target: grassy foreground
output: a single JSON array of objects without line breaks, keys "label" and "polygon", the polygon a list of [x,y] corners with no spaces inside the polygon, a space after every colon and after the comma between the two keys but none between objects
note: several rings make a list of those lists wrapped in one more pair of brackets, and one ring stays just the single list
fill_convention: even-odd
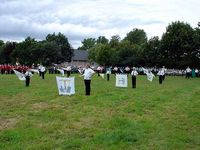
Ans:
[{"label": "grassy foreground", "polygon": [[19,149],[37,150],[54,149],[56,150],[75,149],[93,150],[106,149],[112,150],[119,149],[127,150],[132,149],[192,149],[200,149],[200,78],[191,79],[187,80],[182,77],[167,77],[163,85],[158,85],[158,77],[156,77],[152,83],[146,80],[146,76],[137,76],[137,89],[132,89],[130,85],[131,79],[129,75],[129,88],[115,88],[115,76],[111,75],[111,81],[108,82],[104,79],[95,75],[92,80],[92,87],[91,96],[88,97],[84,95],[84,86],[83,79],[76,75],[75,82],[76,94],[72,96],[59,96],[56,83],[55,76],[46,74],[46,79],[42,80],[36,74],[31,80],[30,87],[26,88],[24,82],[17,79],[15,75],[0,75],[0,149],[4,150]]}]

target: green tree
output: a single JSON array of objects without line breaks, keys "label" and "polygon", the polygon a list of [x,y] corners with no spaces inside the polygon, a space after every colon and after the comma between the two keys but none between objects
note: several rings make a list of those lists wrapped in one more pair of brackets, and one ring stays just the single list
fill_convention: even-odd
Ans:
[{"label": "green tree", "polygon": [[176,22],[172,22],[167,28],[166,33],[163,34],[161,42],[161,50],[162,48],[161,54],[167,65],[171,67],[184,67],[187,65],[192,65],[191,55],[193,51],[194,37],[194,31],[192,27],[188,24],[183,22],[178,21]]},{"label": "green tree", "polygon": [[24,40],[26,41],[21,42],[16,45],[16,47],[12,53],[12,56],[14,60],[17,58],[19,59],[19,61],[21,64],[30,65],[32,64],[32,50],[36,43],[37,43],[35,39],[30,37],[28,37]]},{"label": "green tree", "polygon": [[65,62],[63,61],[71,62],[71,60],[73,56],[73,50],[69,42],[68,41],[67,37],[59,32],[57,36],[55,33],[51,34],[48,34],[46,38],[46,41],[50,42],[54,42],[60,47],[59,51],[60,49],[60,53],[59,54],[61,55],[58,56],[60,60],[60,62]]},{"label": "green tree", "polygon": [[108,40],[109,41],[105,36],[99,36],[97,40],[96,41],[97,44],[108,44]]},{"label": "green tree", "polygon": [[77,49],[81,50],[88,50],[93,47],[96,43],[96,42],[95,38],[87,38],[82,41],[82,46]]},{"label": "green tree", "polygon": [[139,45],[143,44],[147,42],[147,37],[145,31],[141,29],[134,28],[133,30],[128,33],[127,34],[125,38],[122,40],[126,40],[129,41],[133,44],[135,44]]},{"label": "green tree", "polygon": [[144,58],[147,66],[158,66],[165,65],[162,62],[162,57],[160,51],[160,42],[159,37],[155,36],[157,37],[154,37],[150,38],[144,46],[143,53]]}]

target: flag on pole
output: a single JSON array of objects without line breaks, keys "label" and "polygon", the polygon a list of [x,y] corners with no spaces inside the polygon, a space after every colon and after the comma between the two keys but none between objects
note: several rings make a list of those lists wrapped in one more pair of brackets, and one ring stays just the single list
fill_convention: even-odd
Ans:
[{"label": "flag on pole", "polygon": [[100,73],[100,75],[104,80],[104,74]]},{"label": "flag on pole", "polygon": [[60,69],[56,69],[62,74],[60,75],[64,76],[64,70]]},{"label": "flag on pole", "polygon": [[75,91],[74,80],[76,78],[72,77],[68,78],[64,77],[56,77],[57,85],[59,93],[59,95],[70,95],[75,94]]},{"label": "flag on pole", "polygon": [[22,72],[21,74],[20,72],[13,69],[14,73],[15,73],[19,80],[24,81],[26,80],[25,76]]},{"label": "flag on pole", "polygon": [[153,78],[156,76],[150,71],[147,70],[149,69],[142,68],[142,69],[145,75],[146,73],[147,77],[147,81],[148,79],[151,83],[153,80]]},{"label": "flag on pole", "polygon": [[29,71],[34,72],[38,74],[39,74],[39,70],[37,69],[29,69]]}]

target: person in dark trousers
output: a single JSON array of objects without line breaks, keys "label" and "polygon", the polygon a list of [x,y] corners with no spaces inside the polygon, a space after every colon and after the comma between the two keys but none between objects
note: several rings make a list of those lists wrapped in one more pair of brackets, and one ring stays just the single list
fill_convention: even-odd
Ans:
[{"label": "person in dark trousers", "polygon": [[138,74],[138,72],[137,72],[135,67],[133,67],[133,69],[131,73],[132,77],[132,88],[136,88],[136,77]]},{"label": "person in dark trousers", "polygon": [[30,83],[30,79],[33,75],[32,74],[28,69],[25,74],[26,82],[26,87],[29,87]]},{"label": "person in dark trousers", "polygon": [[188,67],[190,66],[188,66],[185,71],[186,73],[186,79],[189,79],[191,75],[192,70]]},{"label": "person in dark trousers", "polygon": [[70,77],[71,73],[71,66],[69,66],[66,68],[67,72],[67,77]]},{"label": "person in dark trousers", "polygon": [[107,67],[106,70],[107,77],[107,81],[109,81],[111,72],[111,68],[113,67]]},{"label": "person in dark trousers", "polygon": [[41,70],[40,68],[42,79],[44,79],[44,75],[46,70],[44,66],[41,66]]},{"label": "person in dark trousers", "polygon": [[163,69],[160,69],[157,74],[159,77],[159,84],[162,84],[163,80],[163,77],[164,73]]},{"label": "person in dark trousers", "polygon": [[91,86],[91,78],[92,76],[95,72],[90,68],[89,64],[87,64],[83,74],[84,78],[85,88],[85,92],[86,96],[89,96],[90,94],[91,88],[90,84]]}]

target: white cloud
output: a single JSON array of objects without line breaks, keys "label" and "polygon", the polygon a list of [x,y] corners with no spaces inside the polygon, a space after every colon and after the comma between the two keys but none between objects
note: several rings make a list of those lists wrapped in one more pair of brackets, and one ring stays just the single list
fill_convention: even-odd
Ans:
[{"label": "white cloud", "polygon": [[91,37],[96,38],[103,35],[109,38],[113,35],[118,34],[122,38],[130,31],[134,28],[140,28],[145,30],[149,38],[153,36],[161,36],[168,24],[178,20],[187,22],[193,26],[191,27],[196,27],[199,20],[198,11],[200,4],[199,0],[168,0],[164,1],[156,0],[93,0],[41,0],[2,0],[0,7],[0,18],[1,22],[0,27],[0,39],[7,40],[20,40],[29,36],[39,39],[44,39],[47,34],[55,32],[60,32],[66,35],[74,48],[78,47],[84,38]]}]

